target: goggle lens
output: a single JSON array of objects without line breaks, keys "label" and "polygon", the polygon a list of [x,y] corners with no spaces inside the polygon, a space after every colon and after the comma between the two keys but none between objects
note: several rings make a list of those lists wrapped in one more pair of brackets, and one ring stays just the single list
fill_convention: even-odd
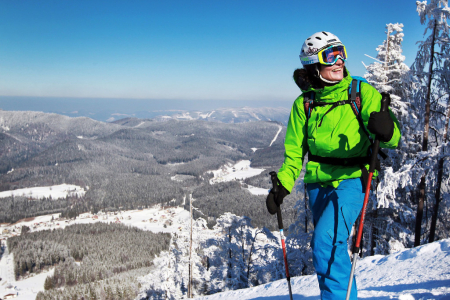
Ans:
[{"label": "goggle lens", "polygon": [[332,46],[323,50],[319,53],[318,52],[322,64],[331,65],[335,64],[340,57],[344,61],[347,59],[345,47],[341,45],[337,46]]}]

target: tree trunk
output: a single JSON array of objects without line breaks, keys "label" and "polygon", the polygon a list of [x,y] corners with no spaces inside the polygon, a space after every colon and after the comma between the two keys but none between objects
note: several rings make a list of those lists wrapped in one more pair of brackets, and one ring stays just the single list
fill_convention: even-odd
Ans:
[{"label": "tree trunk", "polygon": [[386,48],[385,65],[385,72],[386,78],[384,84],[386,84],[388,80],[387,81],[387,76],[389,61],[389,39],[390,35],[389,26],[388,27],[387,37],[386,44],[387,42]]},{"label": "tree trunk", "polygon": [[[435,19],[434,24],[433,35],[431,45],[431,53],[429,67],[428,89],[427,91],[425,113],[425,125],[423,138],[422,151],[428,151],[428,136],[429,130],[430,108],[430,104],[431,86],[434,58],[434,49],[436,29],[437,23]],[[425,178],[425,173],[421,179],[419,196],[417,213],[416,217],[415,236],[415,247],[420,245],[421,227],[422,220],[423,216],[423,210],[425,195],[425,185],[426,187]]]},{"label": "tree trunk", "polygon": [[255,236],[250,249],[248,261],[247,268],[247,286],[250,286],[249,283],[250,267],[252,263],[252,254],[254,247],[255,242],[256,244],[256,239],[258,234],[262,233],[261,231],[259,232],[257,232]]},{"label": "tree trunk", "polygon": [[378,230],[376,226],[376,221],[378,217],[378,208],[375,208],[373,215],[373,219],[371,231],[371,246],[370,244],[371,250],[371,254],[372,256],[375,255],[376,241],[377,236],[378,234]]},{"label": "tree trunk", "polygon": [[188,298],[192,298],[193,295],[192,290],[192,230],[193,223],[192,206],[192,195],[190,195],[190,239],[189,261],[189,273],[188,292]]},{"label": "tree trunk", "polygon": [[[435,234],[438,215],[441,198],[441,190],[443,174],[444,158],[445,157],[441,157],[439,161],[438,170],[437,187],[435,195],[435,202],[430,229],[429,243],[433,242],[435,238]],[[447,111],[443,140],[443,144],[447,142],[448,128],[450,116],[450,99],[448,100]],[[444,148],[441,149],[444,151]]]},{"label": "tree trunk", "polygon": [[429,239],[429,243],[433,242],[435,237],[435,233],[437,220],[440,201],[441,195],[441,187],[443,171],[444,159],[443,157],[439,159],[438,174],[438,178],[437,187],[435,195],[436,201],[435,199],[435,204],[433,209],[433,213],[431,222]]},{"label": "tree trunk", "polygon": [[425,189],[426,185],[425,180],[425,174],[421,179],[421,181],[419,187],[419,197],[417,213],[416,219],[415,234],[415,240],[414,247],[420,246],[421,234],[421,226],[423,215],[423,210],[425,194]]}]

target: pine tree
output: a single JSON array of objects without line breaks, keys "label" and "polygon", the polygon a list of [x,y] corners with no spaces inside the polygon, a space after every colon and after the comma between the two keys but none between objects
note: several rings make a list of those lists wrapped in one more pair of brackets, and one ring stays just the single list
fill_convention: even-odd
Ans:
[{"label": "pine tree", "polygon": [[[402,53],[403,29],[403,24],[397,23],[393,24],[391,23],[386,25],[386,31],[387,37],[383,44],[375,48],[378,52],[375,62],[366,67],[367,72],[364,76],[372,86],[373,86],[380,92],[385,92],[390,94],[391,98],[390,108],[396,116],[401,125],[403,119],[408,120],[408,108],[407,99],[409,94],[405,82],[409,69],[404,62],[405,58]],[[376,193],[370,196],[370,203],[366,215],[366,225],[369,229],[364,232],[364,244],[363,255],[386,254],[391,250],[389,242],[392,238],[397,239],[398,229],[389,225],[398,223],[394,216],[398,214],[390,203],[378,201]],[[379,177],[383,184],[386,180],[384,174],[386,169],[396,172],[401,166],[402,155],[405,151],[400,143],[399,149],[389,150],[385,149],[384,152],[388,154],[388,158],[383,161],[383,167]],[[402,205],[410,206],[408,202],[405,198],[400,197]]]},{"label": "pine tree", "polygon": [[49,290],[53,288],[53,280],[49,277],[48,276],[45,280],[44,284],[44,288],[45,290]]},{"label": "pine tree", "polygon": [[405,95],[404,77],[410,69],[404,62],[406,57],[402,54],[403,30],[403,24],[398,23],[393,24],[391,23],[386,25],[386,31],[387,37],[383,44],[378,46],[376,49],[378,52],[376,59],[377,61],[367,66],[366,65],[367,73],[363,76],[380,92],[388,92],[391,96],[391,109],[397,116],[401,116],[407,113],[406,109],[407,105],[401,100]]}]

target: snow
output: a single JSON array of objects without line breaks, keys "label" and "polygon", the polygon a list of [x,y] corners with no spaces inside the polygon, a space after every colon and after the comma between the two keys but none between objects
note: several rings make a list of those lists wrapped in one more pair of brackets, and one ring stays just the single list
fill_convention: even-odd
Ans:
[{"label": "snow", "polygon": [[282,129],[282,126],[278,126],[279,128],[279,129],[274,138],[271,142],[269,146],[270,148],[272,145],[276,140],[278,136]]},{"label": "snow", "polygon": [[54,268],[52,269],[19,281],[16,281],[14,276],[13,255],[9,253],[7,247],[0,261],[0,278],[3,278],[0,282],[0,298],[8,294],[17,294],[16,300],[25,300],[34,299],[39,291],[43,291],[45,289],[43,287],[46,277],[53,275]]},{"label": "snow", "polygon": [[[12,224],[0,224],[0,238],[3,238],[2,233],[5,229],[11,231],[10,235],[19,234],[22,226],[28,226],[31,232],[45,230],[60,228],[75,224],[86,224],[99,222],[110,223],[120,223],[139,228],[143,230],[155,232],[167,232],[169,233],[176,232],[181,224],[184,224],[185,220],[189,219],[189,212],[180,207],[163,208],[159,204],[151,208],[140,210],[121,211],[116,213],[110,212],[106,213],[101,211],[96,214],[88,213],[81,214],[75,219],[60,219],[58,214],[45,215],[27,219],[20,220],[19,222]],[[167,225],[166,221],[171,220],[173,225]]]},{"label": "snow", "polygon": [[269,191],[268,189],[267,189],[256,187],[250,185],[249,184],[247,189],[253,194],[256,195],[268,195]]},{"label": "snow", "polygon": [[258,175],[264,171],[264,169],[251,168],[250,165],[251,164],[250,160],[242,160],[233,165],[233,164],[229,163],[223,166],[219,169],[214,171],[208,171],[214,174],[214,178],[210,179],[210,184],[213,184],[221,182],[227,182],[233,180],[242,180],[246,178],[251,177]]},{"label": "snow", "polygon": [[36,187],[20,189],[0,192],[0,198],[4,198],[12,196],[25,196],[29,197],[33,199],[40,199],[52,197],[50,198],[54,199],[58,199],[65,198],[68,196],[83,196],[86,191],[82,187],[74,185],[64,184],[59,185],[43,187]]},{"label": "snow", "polygon": [[[390,299],[410,300],[429,299],[450,299],[450,238],[411,249],[404,250],[387,256],[380,255],[367,257],[357,262],[356,273],[356,279],[358,287],[358,299],[375,299],[379,300]],[[288,299],[288,290],[287,281],[284,279],[251,288],[225,292],[203,297],[197,297],[196,299],[210,300],[229,299],[238,299],[242,300],[251,299],[269,300]],[[293,298],[297,300],[304,299],[312,300],[321,299],[316,275],[291,278]]]},{"label": "snow", "polygon": [[[411,249],[407,249],[385,256],[379,255],[367,257],[357,262],[356,277],[359,292],[358,299],[400,299],[404,300],[433,299],[450,299],[450,239],[446,239]],[[168,232],[173,233],[185,230],[189,219],[189,212],[180,207],[174,207],[164,208],[158,205],[148,209],[140,210],[123,211],[116,214],[99,212],[96,216],[88,212],[73,220],[66,220],[58,219],[58,214],[37,217],[31,220],[21,221],[15,224],[0,224],[0,233],[5,229],[19,229],[23,225],[29,226],[31,231],[61,228],[75,223],[118,222],[154,232]],[[12,255],[6,250],[0,261],[0,297],[10,293],[19,293],[17,299],[33,299],[42,288],[46,277],[51,274],[52,270],[20,281],[15,281],[13,272]],[[233,299],[261,299],[268,300],[288,299],[288,290],[287,283],[285,279],[251,288],[225,292],[203,297],[195,298],[206,300]],[[294,299],[320,299],[320,293],[317,280],[315,275],[291,278]],[[170,218],[172,225],[163,226]]]},{"label": "snow", "polygon": [[216,113],[215,112],[214,110],[209,113],[199,113],[199,116],[204,119],[210,118],[212,114]]}]

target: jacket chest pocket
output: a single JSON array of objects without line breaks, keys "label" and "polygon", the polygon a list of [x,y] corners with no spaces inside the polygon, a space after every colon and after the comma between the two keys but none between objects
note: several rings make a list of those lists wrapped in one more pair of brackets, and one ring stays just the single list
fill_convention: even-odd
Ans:
[{"label": "jacket chest pocket", "polygon": [[314,109],[308,122],[308,143],[310,147],[317,149],[313,152],[317,154],[321,153],[325,156],[325,154],[338,149],[344,150],[349,148],[348,138],[353,135],[358,135],[358,130],[359,124],[354,114],[349,105],[342,105],[334,108],[330,111],[331,106],[317,107]]}]

